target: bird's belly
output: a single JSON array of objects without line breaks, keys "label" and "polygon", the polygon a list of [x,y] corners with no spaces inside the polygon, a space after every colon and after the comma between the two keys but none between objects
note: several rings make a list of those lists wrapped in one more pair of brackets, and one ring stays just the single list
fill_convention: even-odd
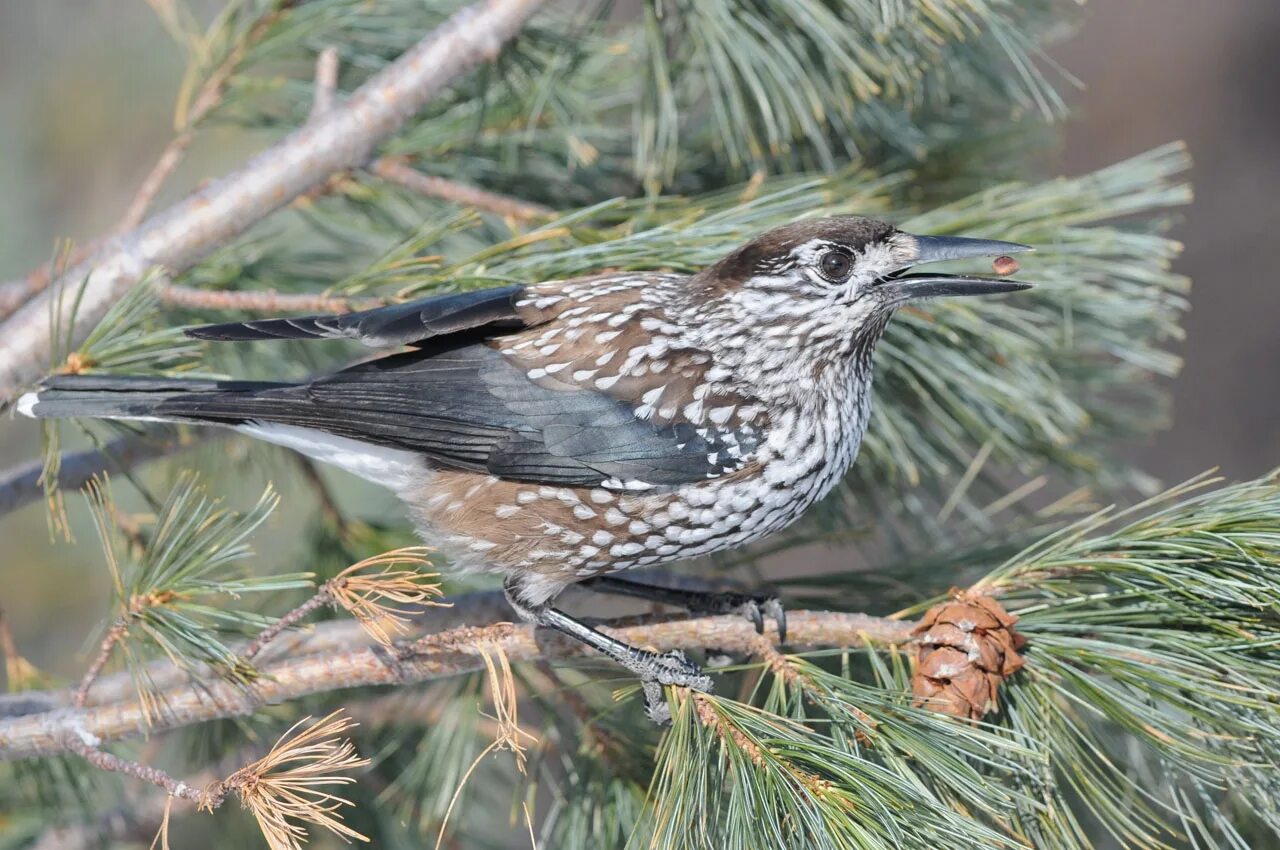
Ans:
[{"label": "bird's belly", "polygon": [[531,572],[564,584],[606,572],[653,565],[700,556],[746,544],[789,525],[829,488],[829,475],[818,469],[780,481],[769,481],[757,468],[663,492],[628,492],[594,487],[552,486],[508,481],[473,472],[435,471],[420,490],[408,499],[414,518],[427,542],[440,548],[460,568]]}]

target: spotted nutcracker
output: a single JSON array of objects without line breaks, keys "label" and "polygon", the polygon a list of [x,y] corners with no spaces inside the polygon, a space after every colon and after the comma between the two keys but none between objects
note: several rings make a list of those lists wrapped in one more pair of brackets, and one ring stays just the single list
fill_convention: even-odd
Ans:
[{"label": "spotted nutcracker", "polygon": [[939,261],[1002,255],[1030,249],[1020,244],[968,238],[916,236],[864,217],[798,221],[767,232],[693,276],[652,272],[620,272],[441,296],[351,314],[270,319],[191,328],[186,334],[202,340],[353,339],[373,347],[406,349],[303,383],[80,375],[53,377],[20,401],[20,412],[37,417],[100,417],[224,425],[345,469],[397,492],[426,540],[444,551],[458,568],[499,571],[511,605],[522,618],[578,638],[621,664],[645,682],[651,714],[661,713],[659,684],[708,689],[711,681],[679,652],[657,654],[622,643],[551,606],[568,584],[650,598],[701,612],[742,612],[762,628],[763,614],[775,618],[785,640],[785,618],[777,600],[764,596],[680,592],[623,578],[619,573],[741,546],[783,528],[836,485],[856,456],[870,413],[873,351],[895,309],[914,298],[1005,293],[1028,288],[1017,281],[906,272],[913,266]]}]

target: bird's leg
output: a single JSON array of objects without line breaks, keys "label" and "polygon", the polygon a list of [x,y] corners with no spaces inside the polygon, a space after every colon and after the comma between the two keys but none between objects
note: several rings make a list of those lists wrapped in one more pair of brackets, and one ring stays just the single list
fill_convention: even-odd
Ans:
[{"label": "bird's leg", "polygon": [[786,616],[780,601],[774,595],[691,590],[666,587],[612,575],[600,575],[580,582],[580,586],[603,593],[631,596],[683,608],[695,614],[738,614],[747,618],[754,624],[758,633],[763,633],[764,617],[769,617],[776,623],[780,642],[786,641]]},{"label": "bird's leg", "polygon": [[672,685],[686,687],[709,693],[713,682],[679,650],[659,653],[632,646],[609,636],[556,609],[547,600],[532,604],[523,594],[524,584],[519,576],[511,576],[504,581],[504,589],[508,602],[521,618],[536,625],[551,628],[586,644],[612,659],[639,678],[644,686],[647,713],[655,722],[664,723],[671,719],[660,685]]}]

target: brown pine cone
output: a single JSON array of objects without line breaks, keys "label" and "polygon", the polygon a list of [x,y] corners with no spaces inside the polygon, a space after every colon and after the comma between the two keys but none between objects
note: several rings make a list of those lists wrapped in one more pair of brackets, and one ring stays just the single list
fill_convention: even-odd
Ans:
[{"label": "brown pine cone", "polygon": [[1026,641],[1014,628],[1017,617],[1010,614],[993,598],[968,591],[955,593],[952,600],[938,604],[927,611],[913,633],[918,635],[916,665],[911,685],[916,696],[914,704],[942,713],[977,720],[998,707],[999,684],[1026,663],[1019,653]]}]

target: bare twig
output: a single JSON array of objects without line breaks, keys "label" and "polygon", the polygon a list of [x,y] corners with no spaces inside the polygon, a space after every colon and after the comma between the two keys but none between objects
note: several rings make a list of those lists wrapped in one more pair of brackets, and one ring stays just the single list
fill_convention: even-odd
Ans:
[{"label": "bare twig", "polygon": [[547,207],[485,190],[445,178],[427,175],[392,157],[381,157],[372,163],[367,170],[386,181],[426,196],[453,202],[518,220],[554,218],[555,211]]},{"label": "bare twig", "polygon": [[123,617],[114,623],[102,640],[98,654],[82,678],[76,690],[74,704],[79,707],[83,707],[87,702],[89,690],[107,664],[115,647],[124,637],[128,630],[128,620]]},{"label": "bare twig", "polygon": [[[68,736],[81,729],[104,741],[182,727],[218,718],[247,715],[264,704],[283,702],[334,690],[375,685],[405,685],[484,669],[484,660],[472,644],[451,641],[444,634],[416,654],[393,658],[384,647],[351,641],[323,653],[281,656],[258,667],[262,675],[248,686],[232,684],[212,677],[194,683],[171,670],[155,677],[160,691],[150,717],[131,686],[104,681],[99,700],[109,691],[116,699],[86,708],[55,708],[16,716],[0,697],[0,759],[26,758],[66,751]],[[607,631],[623,641],[660,650],[714,648],[732,653],[748,654],[756,648],[756,633],[749,622],[733,615],[645,623]],[[912,623],[843,612],[797,611],[788,614],[789,643],[797,649],[863,646],[867,641],[898,642],[909,640]],[[495,643],[512,662],[576,659],[589,653],[583,645],[563,638],[536,635],[532,625],[515,626]],[[23,706],[67,706],[71,696],[62,692],[24,694]],[[335,624],[318,625],[317,632]]]},{"label": "bare twig", "polygon": [[310,116],[312,120],[330,111],[335,101],[339,67],[339,56],[336,48],[330,46],[323,49],[317,56],[314,84],[313,101]]},{"label": "bare twig", "polygon": [[129,776],[162,788],[170,795],[211,808],[209,794],[176,779],[161,770],[102,751],[98,747],[100,743],[95,736],[83,730],[72,730],[66,740],[66,749],[79,755],[100,769]]},{"label": "bare twig", "polygon": [[194,130],[189,128],[182,131],[168,143],[155,163],[142,182],[117,226],[116,232],[122,234],[136,227],[143,220],[159,192],[180,163],[194,139]]},{"label": "bare twig", "polygon": [[377,298],[349,298],[307,293],[280,293],[273,290],[235,291],[204,290],[173,284],[159,288],[160,300],[167,305],[194,309],[273,313],[344,313],[381,306],[387,302]]},{"label": "bare twig", "polygon": [[6,318],[16,310],[31,297],[38,293],[47,285],[48,277],[47,271],[42,268],[34,271],[25,278],[6,282],[0,284],[0,319]]},{"label": "bare twig", "polygon": [[245,660],[250,660],[260,653],[264,647],[284,631],[298,624],[313,612],[331,603],[332,597],[327,588],[322,588],[316,594],[277,620],[257,635],[240,653]]},{"label": "bare twig", "polygon": [[[0,329],[0,397],[7,397],[38,375],[47,361],[51,337],[50,313],[57,324],[71,324],[69,339],[75,345],[148,270],[159,265],[172,274],[181,271],[336,172],[362,166],[370,160],[378,144],[399,129],[409,117],[461,75],[496,55],[504,43],[517,33],[542,0],[491,0],[463,9],[329,111],[249,161],[237,171],[209,185],[129,232],[111,239],[84,262],[67,271],[57,283],[22,307]],[[58,299],[58,292],[65,287],[84,284],[78,298]]]},{"label": "bare twig", "polygon": [[[101,450],[94,449],[70,453],[63,456],[58,476],[58,487],[63,490],[75,490],[85,485],[91,478],[105,471],[122,471],[145,462],[196,445],[191,442],[184,442],[175,435],[166,439],[153,436],[147,439],[129,436],[118,439]],[[0,473],[0,516],[43,498],[45,493],[39,481],[44,463],[39,458]]]}]

